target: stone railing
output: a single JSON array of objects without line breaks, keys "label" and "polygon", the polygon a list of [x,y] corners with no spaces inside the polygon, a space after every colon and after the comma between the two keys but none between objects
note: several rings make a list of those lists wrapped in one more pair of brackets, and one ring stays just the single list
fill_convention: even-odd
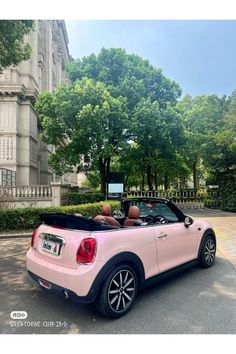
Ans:
[{"label": "stone railing", "polygon": [[192,190],[183,190],[181,191],[173,191],[175,192],[167,191],[131,191],[124,193],[124,196],[131,197],[147,197],[162,198],[167,199],[172,201],[181,208],[184,209],[199,208],[203,208],[204,204],[203,199],[199,193],[199,192]]},{"label": "stone railing", "polygon": [[31,186],[8,186],[0,187],[0,195],[6,194],[9,198],[38,198],[51,197],[52,195],[52,189],[50,185],[33,185]]},{"label": "stone railing", "polygon": [[70,187],[69,185],[63,185],[59,182],[53,182],[49,185],[43,185],[21,186],[8,186],[0,187],[0,208],[15,208],[38,207],[49,207],[53,206],[55,207],[67,204],[67,199],[66,197]]}]

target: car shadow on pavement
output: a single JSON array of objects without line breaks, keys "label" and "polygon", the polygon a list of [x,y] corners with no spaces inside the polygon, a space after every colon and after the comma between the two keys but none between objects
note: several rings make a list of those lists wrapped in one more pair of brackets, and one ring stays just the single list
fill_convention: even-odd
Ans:
[{"label": "car shadow on pavement", "polygon": [[[98,313],[93,305],[85,305],[66,300],[37,287],[33,281],[28,277],[25,266],[25,252],[1,260],[2,267],[1,274],[0,294],[3,306],[0,312],[1,333],[56,333],[60,334],[73,333],[89,334],[134,333],[138,334],[183,333],[236,333],[236,310],[235,306],[236,296],[236,272],[229,262],[220,257],[216,257],[215,265],[209,269],[202,269],[195,267],[161,282],[140,292],[131,311],[125,316],[116,320],[111,320],[103,317]],[[19,310],[28,312],[27,321],[19,325],[19,321],[13,321],[10,316],[10,312]]]}]

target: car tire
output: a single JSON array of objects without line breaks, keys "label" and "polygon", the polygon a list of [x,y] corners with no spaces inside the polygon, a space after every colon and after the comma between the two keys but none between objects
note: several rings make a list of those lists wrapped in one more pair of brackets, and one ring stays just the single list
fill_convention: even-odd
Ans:
[{"label": "car tire", "polygon": [[216,243],[215,238],[211,235],[206,235],[208,236],[204,237],[203,242],[202,242],[199,254],[199,266],[203,268],[208,268],[212,266],[214,264],[216,252]]},{"label": "car tire", "polygon": [[118,318],[126,314],[131,308],[134,302],[135,298],[137,294],[138,285],[138,281],[136,273],[132,267],[126,264],[122,264],[114,268],[109,274],[102,286],[96,305],[98,311],[107,317],[112,318]]}]

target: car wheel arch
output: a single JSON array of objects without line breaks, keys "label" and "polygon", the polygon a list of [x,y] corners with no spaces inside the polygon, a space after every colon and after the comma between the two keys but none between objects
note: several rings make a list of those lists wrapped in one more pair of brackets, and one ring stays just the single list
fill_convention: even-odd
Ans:
[{"label": "car wheel arch", "polygon": [[210,228],[209,228],[205,230],[202,236],[199,247],[198,252],[198,258],[199,258],[201,250],[202,245],[204,241],[207,236],[212,236],[214,239],[216,245],[216,236],[214,230]]},{"label": "car wheel arch", "polygon": [[93,288],[96,293],[97,296],[102,286],[102,285],[112,270],[116,267],[122,264],[126,264],[132,267],[136,273],[138,279],[139,285],[139,286],[144,282],[145,278],[145,272],[143,264],[139,256],[132,252],[122,252],[118,254],[109,259],[101,269],[97,275],[95,279],[91,288]]}]

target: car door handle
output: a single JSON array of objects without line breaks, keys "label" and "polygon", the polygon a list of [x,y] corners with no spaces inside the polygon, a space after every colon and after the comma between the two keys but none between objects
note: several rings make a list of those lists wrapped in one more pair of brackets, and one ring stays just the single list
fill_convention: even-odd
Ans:
[{"label": "car door handle", "polygon": [[160,238],[166,238],[167,236],[167,234],[159,234],[158,237],[158,238],[162,239]]}]

